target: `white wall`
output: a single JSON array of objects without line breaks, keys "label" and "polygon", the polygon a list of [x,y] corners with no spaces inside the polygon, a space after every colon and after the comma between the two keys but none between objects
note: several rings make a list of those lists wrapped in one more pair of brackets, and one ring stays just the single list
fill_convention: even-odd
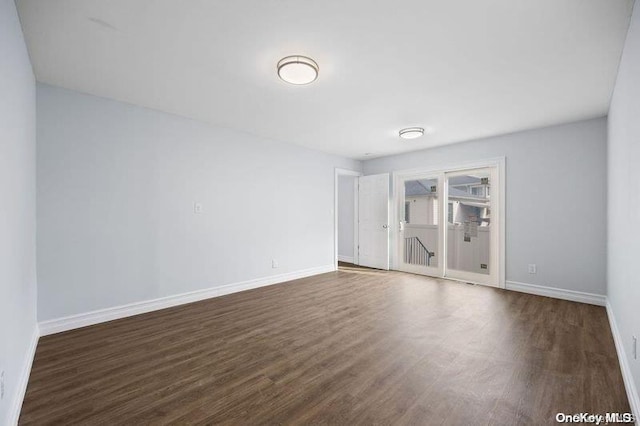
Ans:
[{"label": "white wall", "polygon": [[[591,120],[516,133],[371,160],[364,162],[364,174],[372,174],[424,167],[445,166],[459,162],[485,159],[506,156],[506,279],[512,281],[605,295],[606,246],[606,118]],[[529,263],[537,264],[538,274],[528,274]],[[575,210],[586,212],[576,220]]]},{"label": "white wall", "polygon": [[[359,170],[361,163],[147,109],[45,85],[38,85],[38,266],[39,270],[38,311],[40,321],[288,272],[329,265],[334,263],[334,167]],[[203,214],[194,214],[193,202],[202,202]],[[271,259],[277,259],[281,267],[272,270]]]},{"label": "white wall", "polygon": [[640,249],[640,169],[640,7],[636,4],[625,46],[610,109],[608,128],[608,266],[607,280],[609,300],[637,391],[640,387],[640,353],[638,359],[632,359],[632,336],[640,337],[640,271],[639,267]]},{"label": "white wall", "polygon": [[356,177],[347,175],[338,175],[338,255],[347,258],[354,258],[354,216],[355,198],[354,185]]},{"label": "white wall", "polygon": [[4,397],[0,402],[0,424],[10,424],[17,404],[21,402],[22,394],[21,376],[30,363],[30,347],[36,328],[35,194],[35,82],[17,14],[13,0],[0,0],[0,371],[4,371]]}]

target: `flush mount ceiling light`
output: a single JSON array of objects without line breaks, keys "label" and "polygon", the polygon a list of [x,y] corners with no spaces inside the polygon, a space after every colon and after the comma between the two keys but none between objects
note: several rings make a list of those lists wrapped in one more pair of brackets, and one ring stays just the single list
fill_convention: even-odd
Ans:
[{"label": "flush mount ceiling light", "polygon": [[317,79],[319,71],[319,66],[315,61],[308,57],[297,55],[292,56],[288,56],[280,60],[277,65],[278,76],[285,82],[296,85],[303,85],[311,83]]},{"label": "flush mount ceiling light", "polygon": [[409,127],[411,128],[406,128],[399,131],[399,136],[404,139],[414,139],[420,137],[424,135],[425,129],[420,127]]}]

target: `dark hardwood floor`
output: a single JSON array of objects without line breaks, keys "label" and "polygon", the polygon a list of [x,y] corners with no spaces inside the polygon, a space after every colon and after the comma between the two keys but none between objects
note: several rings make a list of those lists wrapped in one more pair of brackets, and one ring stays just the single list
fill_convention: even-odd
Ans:
[{"label": "dark hardwood floor", "polygon": [[605,308],[395,272],[347,268],[339,271],[163,310],[41,338],[38,347],[20,420],[20,425],[73,424],[304,424],[553,424],[555,413],[630,411],[605,310]]}]

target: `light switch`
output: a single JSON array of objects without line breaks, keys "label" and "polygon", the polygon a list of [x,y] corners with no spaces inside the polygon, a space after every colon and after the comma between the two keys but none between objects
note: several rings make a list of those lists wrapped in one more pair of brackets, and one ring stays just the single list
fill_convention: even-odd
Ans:
[{"label": "light switch", "polygon": [[194,204],[194,213],[199,214],[203,212],[203,207],[202,203],[197,202],[195,203]]}]

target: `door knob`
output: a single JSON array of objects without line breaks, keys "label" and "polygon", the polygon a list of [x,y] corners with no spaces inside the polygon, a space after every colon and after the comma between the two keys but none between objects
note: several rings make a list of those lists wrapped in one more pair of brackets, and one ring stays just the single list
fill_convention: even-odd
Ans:
[{"label": "door knob", "polygon": [[389,225],[385,224],[381,226],[385,229],[389,228],[388,227],[388,226]]}]

